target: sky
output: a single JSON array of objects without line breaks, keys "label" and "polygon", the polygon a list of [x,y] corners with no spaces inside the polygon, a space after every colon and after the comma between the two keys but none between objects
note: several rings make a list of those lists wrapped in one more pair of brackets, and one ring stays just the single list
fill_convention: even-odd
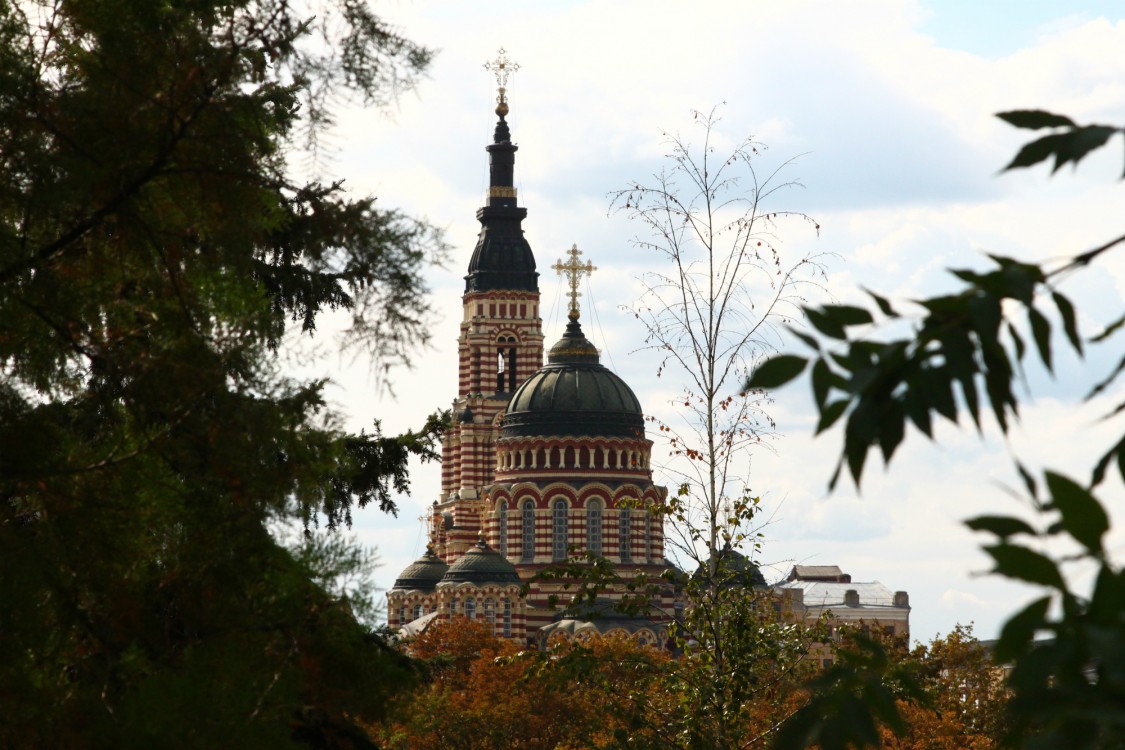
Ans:
[{"label": "sky", "polygon": [[[609,209],[609,193],[662,169],[668,132],[698,143],[691,112],[720,106],[719,146],[752,136],[769,146],[762,161],[803,185],[776,195],[776,209],[806,212],[821,226],[787,225],[779,239],[783,258],[822,252],[827,258],[826,294],[810,301],[864,302],[861,285],[901,303],[956,288],[947,267],[984,268],[988,252],[1041,263],[1074,255],[1122,233],[1122,139],[1051,178],[1048,167],[999,173],[1030,134],[1003,124],[994,112],[1041,107],[1083,122],[1125,122],[1125,12],[1119,2],[908,2],[904,0],[696,2],[435,2],[398,0],[373,5],[408,36],[439,51],[426,77],[385,113],[355,105],[341,109],[322,168],[357,194],[376,194],[383,208],[397,208],[443,228],[453,251],[447,265],[427,272],[438,318],[430,346],[416,352],[413,369],[391,372],[392,395],[377,386],[368,361],[323,347],[298,372],[334,381],[328,393],[348,427],[358,430],[379,419],[388,433],[416,426],[456,396],[456,343],[463,278],[479,227],[474,216],[486,193],[496,83],[482,67],[502,46],[520,67],[508,87],[520,204],[529,209],[524,229],[538,260],[547,346],[563,332],[564,288],[549,267],[575,242],[598,268],[582,293],[586,332],[652,415],[669,410],[669,385],[654,378],[658,361],[639,347],[643,332],[620,308],[638,295],[637,277],[659,261],[631,244],[638,226]],[[1011,459],[1084,477],[1121,426],[1098,421],[1111,402],[1080,403],[1093,375],[1107,370],[1120,354],[1095,349],[1085,365],[1062,355],[1053,379],[1031,367],[1020,426],[1004,439],[987,419],[982,435],[969,425],[942,425],[932,443],[914,431],[886,470],[873,456],[860,492],[844,481],[832,494],[826,489],[840,448],[839,432],[812,438],[816,412],[804,382],[776,392],[771,410],[780,438],[751,456],[751,488],[763,498],[766,542],[759,558],[768,579],[781,578],[793,564],[838,565],[856,579],[910,592],[912,637],[924,641],[970,621],[981,638],[995,637],[1003,621],[1036,591],[986,574],[990,564],[963,519],[985,513],[1026,514],[1027,506],[1004,489],[1018,484]],[[419,519],[439,493],[440,468],[433,464],[414,467],[412,494],[400,498],[397,519],[368,508],[355,514],[353,534],[382,558],[374,580],[385,589],[427,543]],[[1089,273],[1069,277],[1061,288],[1081,307],[1080,327],[1090,335],[1119,313],[1125,300],[1125,263],[1118,253]],[[1122,483],[1115,478],[1100,495],[1117,515],[1112,545],[1119,557],[1125,547]]]}]

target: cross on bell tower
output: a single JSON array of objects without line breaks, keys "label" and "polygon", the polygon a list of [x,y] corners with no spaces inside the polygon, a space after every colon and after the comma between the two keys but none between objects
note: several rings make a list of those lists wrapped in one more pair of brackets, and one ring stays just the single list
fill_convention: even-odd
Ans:
[{"label": "cross on bell tower", "polygon": [[483,67],[488,71],[494,74],[498,87],[497,109],[496,113],[502,117],[508,113],[508,107],[506,99],[506,88],[509,75],[518,71],[520,66],[507,58],[505,49],[501,47],[495,60],[486,62]]},{"label": "cross on bell tower", "polygon": [[584,274],[588,275],[597,269],[589,260],[584,264],[579,262],[579,257],[582,253],[575,244],[567,252],[569,259],[565,264],[561,259],[551,267],[560,275],[567,275],[570,289],[569,295],[570,297],[568,318],[576,321],[579,317],[579,310],[578,297],[582,295],[578,290],[579,278]]}]

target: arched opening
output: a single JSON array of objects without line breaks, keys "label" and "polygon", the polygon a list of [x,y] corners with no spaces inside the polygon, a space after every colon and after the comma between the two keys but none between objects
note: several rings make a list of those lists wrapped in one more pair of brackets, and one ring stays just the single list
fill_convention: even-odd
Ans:
[{"label": "arched opening", "polygon": [[619,509],[619,552],[621,562],[631,562],[631,508],[627,506]]},{"label": "arched opening", "polygon": [[567,559],[568,508],[565,500],[558,499],[554,501],[553,510],[552,559],[558,561]]},{"label": "arched opening", "polygon": [[508,556],[508,504],[506,500],[501,500],[498,507],[498,543],[500,555],[504,557]]},{"label": "arched opening", "polygon": [[535,524],[535,517],[534,502],[529,499],[524,501],[522,512],[522,531],[521,554],[521,561],[526,562],[531,562],[534,558]]},{"label": "arched opening", "polygon": [[596,555],[602,555],[602,538],[603,502],[597,498],[593,498],[587,501],[587,515],[586,524],[587,546],[588,551]]}]

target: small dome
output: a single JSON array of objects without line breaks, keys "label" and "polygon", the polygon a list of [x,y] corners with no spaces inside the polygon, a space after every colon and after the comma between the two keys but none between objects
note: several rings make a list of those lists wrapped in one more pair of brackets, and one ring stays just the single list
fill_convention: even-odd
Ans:
[{"label": "small dome", "polygon": [[577,319],[571,319],[564,335],[550,350],[547,364],[517,388],[510,401],[502,425],[502,437],[548,435],[597,435],[627,437],[643,437],[644,427],[641,406],[634,393],[622,379],[600,364],[597,349],[586,338]]},{"label": "small dome", "polygon": [[[743,555],[729,546],[725,546],[719,553],[716,577],[722,586],[763,587],[767,585],[766,581],[758,566]],[[697,580],[707,575],[709,568],[709,561],[700,564],[692,576],[692,580]]]},{"label": "small dome", "polygon": [[520,584],[521,580],[514,565],[481,540],[450,566],[440,581],[442,585],[466,582],[480,584]]},{"label": "small dome", "polygon": [[399,590],[417,590],[432,591],[450,567],[444,562],[428,547],[425,554],[402,571],[391,588]]}]

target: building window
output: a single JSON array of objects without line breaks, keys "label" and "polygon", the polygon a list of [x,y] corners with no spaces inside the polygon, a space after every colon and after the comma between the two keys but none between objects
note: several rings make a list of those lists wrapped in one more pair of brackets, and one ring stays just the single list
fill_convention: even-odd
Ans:
[{"label": "building window", "polygon": [[566,501],[558,498],[553,504],[553,514],[552,559],[556,561],[567,559],[567,522],[568,511]]},{"label": "building window", "polygon": [[406,624],[405,613],[406,615],[406,610],[405,606],[400,606],[398,610],[398,621],[400,626]]},{"label": "building window", "polygon": [[499,541],[499,551],[501,556],[507,557],[508,553],[507,515],[508,505],[506,500],[502,500],[499,505],[498,509]]},{"label": "building window", "polygon": [[464,604],[464,613],[465,617],[471,620],[475,618],[476,614],[476,603],[474,597],[466,597]]},{"label": "building window", "polygon": [[620,558],[621,562],[631,562],[631,508],[624,507],[619,510],[619,542]]},{"label": "building window", "polygon": [[527,562],[531,562],[534,558],[535,526],[535,517],[534,502],[529,499],[524,502],[522,514],[522,538],[521,561]]},{"label": "building window", "polygon": [[484,601],[483,610],[484,618],[488,623],[492,632],[495,633],[496,618],[495,603],[493,599],[489,598]]},{"label": "building window", "polygon": [[644,512],[643,524],[644,522],[644,549],[643,558],[645,562],[652,562],[652,521],[651,512],[647,508]]},{"label": "building window", "polygon": [[422,605],[416,604],[414,606],[412,615],[414,620],[419,619],[422,615]]},{"label": "building window", "polygon": [[509,598],[505,598],[503,601],[503,634],[506,638],[511,636],[511,602]]},{"label": "building window", "polygon": [[587,547],[589,552],[600,556],[602,553],[602,500],[596,499],[590,499],[587,503]]}]

